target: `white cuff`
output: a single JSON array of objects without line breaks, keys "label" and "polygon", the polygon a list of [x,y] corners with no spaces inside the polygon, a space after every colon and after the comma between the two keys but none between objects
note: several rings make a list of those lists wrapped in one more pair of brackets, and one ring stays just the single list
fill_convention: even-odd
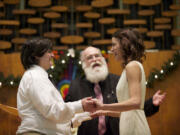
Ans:
[{"label": "white cuff", "polygon": [[80,126],[83,121],[91,120],[93,118],[90,117],[90,113],[88,112],[83,112],[85,113],[81,113],[75,114],[75,115],[72,119],[72,127],[75,128]]},{"label": "white cuff", "polygon": [[74,115],[76,113],[80,113],[84,112],[81,100],[77,100],[79,101],[69,102],[67,103],[70,104],[71,107],[74,112]]}]

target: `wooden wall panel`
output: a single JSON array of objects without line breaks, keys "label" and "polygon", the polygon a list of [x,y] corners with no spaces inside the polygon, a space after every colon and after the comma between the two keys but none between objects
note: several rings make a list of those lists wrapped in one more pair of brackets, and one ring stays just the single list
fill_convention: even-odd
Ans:
[{"label": "wooden wall panel", "polygon": [[[11,74],[16,75],[14,76],[22,75],[24,71],[23,67],[20,60],[20,53],[5,54],[1,53],[0,54],[0,72],[3,72],[5,76],[7,76]],[[174,53],[174,51],[161,51],[159,52],[147,52],[146,55],[146,59],[143,64],[146,74],[146,76],[148,76],[150,72],[153,68],[159,68],[160,70],[161,65],[168,59],[172,57]],[[110,53],[108,63],[109,67],[109,71],[112,73],[120,75],[122,71],[121,64],[121,63],[115,60],[113,55],[111,54]]]},{"label": "wooden wall panel", "polygon": [[[150,72],[151,72],[153,68],[160,69],[161,67],[164,63],[165,62],[169,59],[172,58],[172,57],[175,52],[176,51],[161,51],[157,52],[146,52],[146,58],[143,63],[144,68],[146,75],[147,76],[148,76]],[[121,62],[117,61],[111,53],[109,56],[108,64],[109,66],[109,71],[112,73],[120,75],[122,71]]]},{"label": "wooden wall panel", "polygon": [[[0,135],[16,135],[16,131],[20,123],[19,119],[15,116],[12,115],[5,112],[0,109]],[[17,87],[2,87],[4,88],[0,88],[0,103],[3,104],[14,107],[16,107],[16,101]]]},{"label": "wooden wall panel", "polygon": [[153,70],[151,69],[155,68],[160,70],[162,65],[166,62],[167,62],[168,59],[172,58],[174,53],[176,52],[174,51],[161,51],[157,52],[146,52],[146,59],[143,64],[145,70],[146,76],[149,76],[149,73]]},{"label": "wooden wall panel", "polygon": [[23,67],[20,60],[20,53],[12,53],[8,54],[0,53],[0,72],[3,72],[6,77],[11,74],[13,74],[15,76],[22,75],[24,71]]},{"label": "wooden wall panel", "polygon": [[[146,98],[150,97],[159,89],[163,90],[167,92],[167,96],[164,102],[161,106],[159,112],[153,116],[147,119],[152,133],[152,135],[176,135],[180,134],[180,127],[179,129],[180,121],[180,109],[179,105],[180,99],[180,88],[179,84],[180,80],[180,65],[172,74],[168,75],[166,79],[161,82],[155,82],[154,87],[153,89],[147,89],[146,96]],[[146,62],[145,60],[144,65],[146,73],[149,73],[154,67],[159,69],[161,65],[170,58],[171,58],[174,52],[172,51],[162,51],[160,52],[148,52]],[[4,71],[5,74],[8,74],[5,72],[11,73],[22,74],[24,70],[23,69],[19,59],[19,54],[14,54],[11,56],[3,56],[0,52],[0,71]],[[8,114],[0,110],[0,135],[15,135],[15,133],[19,124],[19,120],[15,117]],[[10,87],[2,87],[4,88],[0,88],[0,103],[2,103],[11,106],[16,107],[16,97],[17,89],[15,86],[14,88]],[[109,60],[109,66],[110,72],[115,73],[120,75],[122,70],[119,63],[114,59],[112,55],[110,55]],[[5,60],[6,60],[10,61],[7,64]],[[17,70],[19,72],[14,72]],[[18,67],[13,67],[16,66]]]},{"label": "wooden wall panel", "polygon": [[179,107],[180,99],[180,84],[179,86],[180,78],[180,65],[172,74],[168,75],[168,77],[164,80],[160,82],[156,82],[153,89],[148,89],[147,92],[147,98],[152,96],[158,88],[166,92],[167,94],[166,98],[164,102],[160,107],[160,109],[158,113],[148,119],[149,124],[152,132],[152,135],[179,135],[180,133],[180,127],[179,129],[180,121],[180,105]]}]

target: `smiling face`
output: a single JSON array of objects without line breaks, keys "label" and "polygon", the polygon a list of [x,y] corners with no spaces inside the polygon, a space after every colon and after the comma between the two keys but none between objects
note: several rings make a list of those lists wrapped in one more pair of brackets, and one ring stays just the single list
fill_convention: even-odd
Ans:
[{"label": "smiling face", "polygon": [[88,47],[83,53],[83,61],[86,65],[86,67],[92,67],[90,68],[95,69],[101,66],[102,64],[102,59],[103,57],[100,51],[97,49],[93,47]]},{"label": "smiling face", "polygon": [[124,67],[131,61],[135,60],[141,62],[142,62],[142,57],[146,56],[145,55],[144,52],[145,46],[144,48],[143,40],[141,35],[136,29],[126,28],[125,29],[121,29],[115,32],[112,36],[112,47],[111,51],[112,51],[115,57],[118,61],[121,61],[123,67]]},{"label": "smiling face", "polygon": [[105,79],[108,74],[108,70],[106,62],[100,51],[96,48],[92,47],[89,47],[83,51],[81,59],[82,61],[82,67],[86,75],[87,80],[88,80],[93,83],[96,83]]},{"label": "smiling face", "polygon": [[113,37],[112,38],[112,46],[111,50],[114,55],[116,59],[116,60],[121,61],[119,60],[123,60],[122,57],[122,50],[121,52],[122,46],[121,48],[120,42],[117,38]]},{"label": "smiling face", "polygon": [[53,60],[54,55],[51,50],[48,50],[43,56],[38,58],[39,60],[39,66],[40,66],[46,70],[48,70],[53,64],[52,60]]}]

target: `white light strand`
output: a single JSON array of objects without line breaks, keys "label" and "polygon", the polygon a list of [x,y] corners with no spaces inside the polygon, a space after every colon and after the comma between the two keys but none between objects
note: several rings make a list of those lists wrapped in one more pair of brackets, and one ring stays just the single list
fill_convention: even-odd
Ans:
[{"label": "white light strand", "polygon": [[172,62],[170,62],[170,65],[173,66],[175,64]]},{"label": "white light strand", "polygon": [[54,69],[54,66],[52,64],[51,69]]},{"label": "white light strand", "polygon": [[70,53],[67,53],[68,58],[70,55]]},{"label": "white light strand", "polygon": [[164,72],[163,68],[162,70],[161,68],[160,73],[163,74]]},{"label": "white light strand", "polygon": [[13,85],[15,83],[12,81],[10,81],[10,85]]},{"label": "white light strand", "polygon": [[65,64],[65,60],[60,61],[63,63],[61,64]]},{"label": "white light strand", "polygon": [[154,79],[158,79],[158,75],[153,76],[156,78]]},{"label": "white light strand", "polygon": [[52,74],[49,74],[49,77],[52,78],[53,77]]}]

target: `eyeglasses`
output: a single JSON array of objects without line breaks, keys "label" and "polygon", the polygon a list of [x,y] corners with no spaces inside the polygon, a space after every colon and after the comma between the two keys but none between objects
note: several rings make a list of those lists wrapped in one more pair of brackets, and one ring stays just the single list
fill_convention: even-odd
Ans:
[{"label": "eyeglasses", "polygon": [[94,54],[92,55],[88,55],[85,59],[89,61],[90,60],[92,60],[95,56],[95,58],[99,58],[103,56],[100,54]]}]

